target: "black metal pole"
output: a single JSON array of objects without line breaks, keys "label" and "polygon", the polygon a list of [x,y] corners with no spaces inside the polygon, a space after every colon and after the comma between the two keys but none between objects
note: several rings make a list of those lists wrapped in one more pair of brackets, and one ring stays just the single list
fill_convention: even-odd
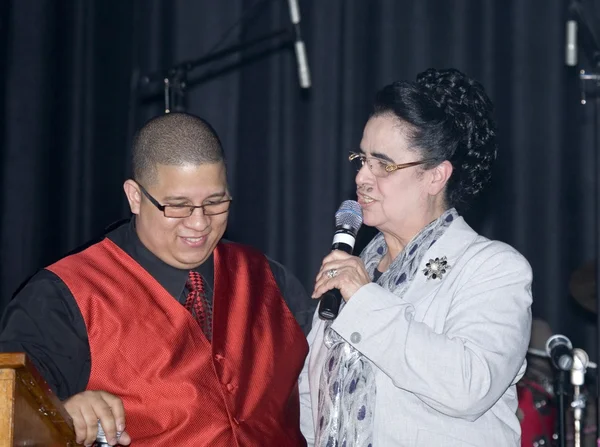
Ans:
[{"label": "black metal pole", "polygon": [[[600,364],[600,306],[599,302],[600,292],[600,139],[598,133],[598,128],[600,125],[600,97],[598,90],[599,81],[594,81],[595,88],[593,92],[594,96],[594,131],[593,138],[594,142],[593,147],[594,151],[595,171],[595,227],[596,231],[595,244],[595,297],[596,303],[597,331],[596,362]],[[597,375],[596,386],[596,396],[597,408],[600,409],[600,374],[600,367],[595,370]],[[600,411],[597,411],[597,445],[600,447]]]},{"label": "black metal pole", "polygon": [[161,81],[172,76],[174,74],[184,72],[188,72],[196,68],[211,62],[252,47],[275,38],[287,35],[289,36],[289,43],[291,44],[293,40],[292,28],[287,28],[269,33],[239,44],[233,45],[222,50],[202,57],[198,59],[180,63],[168,69],[146,75],[141,77],[141,83],[148,83]]},{"label": "black metal pole", "polygon": [[566,420],[565,397],[566,392],[565,389],[566,372],[562,370],[558,370],[558,376],[556,385],[558,400],[558,447],[566,447]]},{"label": "black metal pole", "polygon": [[[586,81],[592,81],[595,88],[592,91],[594,101],[593,114],[593,155],[595,171],[595,193],[594,208],[595,238],[594,243],[595,265],[595,290],[596,312],[596,362],[600,363],[600,304],[599,300],[600,294],[600,138],[599,134],[600,120],[600,74],[596,73],[587,74],[581,69],[580,76],[583,93],[582,97],[585,97]],[[596,397],[597,408],[600,408],[600,368],[596,368]],[[600,447],[600,411],[596,412],[596,434],[597,446]],[[600,68],[600,63],[596,63],[597,72]],[[582,100],[582,104],[587,104],[587,100]]]}]

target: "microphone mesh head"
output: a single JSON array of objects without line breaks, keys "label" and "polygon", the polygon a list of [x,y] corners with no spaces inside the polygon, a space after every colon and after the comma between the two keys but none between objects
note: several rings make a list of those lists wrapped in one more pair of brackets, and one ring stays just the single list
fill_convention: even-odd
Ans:
[{"label": "microphone mesh head", "polygon": [[358,202],[351,200],[345,200],[340,206],[335,215],[336,228],[339,227],[344,227],[349,229],[356,235],[363,222],[362,209]]}]

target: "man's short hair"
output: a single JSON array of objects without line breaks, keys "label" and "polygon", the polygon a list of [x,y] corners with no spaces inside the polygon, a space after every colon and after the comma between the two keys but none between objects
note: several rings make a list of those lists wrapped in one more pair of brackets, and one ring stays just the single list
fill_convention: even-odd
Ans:
[{"label": "man's short hair", "polygon": [[196,116],[184,113],[170,113],[151,119],[135,134],[132,151],[132,159],[134,179],[146,185],[151,184],[156,181],[158,165],[166,165],[175,166],[192,165],[196,166],[224,162],[224,157],[222,145],[216,132],[208,122]]}]

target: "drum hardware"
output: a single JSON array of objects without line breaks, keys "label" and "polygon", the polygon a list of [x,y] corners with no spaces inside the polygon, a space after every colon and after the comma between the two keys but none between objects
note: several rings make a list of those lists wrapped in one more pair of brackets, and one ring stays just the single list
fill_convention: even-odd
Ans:
[{"label": "drum hardware", "polygon": [[517,413],[521,424],[522,432],[521,443],[522,447],[549,447],[552,445],[551,441],[554,433],[556,417],[556,408],[551,394],[535,380],[525,376],[517,385],[518,405],[519,407]]}]

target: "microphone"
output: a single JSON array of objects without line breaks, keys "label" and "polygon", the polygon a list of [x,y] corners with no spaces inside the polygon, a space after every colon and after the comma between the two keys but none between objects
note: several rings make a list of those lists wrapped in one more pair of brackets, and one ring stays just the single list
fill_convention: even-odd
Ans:
[{"label": "microphone", "polygon": [[566,22],[566,35],[565,58],[565,64],[568,66],[576,66],[578,61],[577,36],[577,30],[578,28],[577,21],[571,19]]},{"label": "microphone", "polygon": [[575,446],[579,447],[581,444],[582,421],[586,404],[586,397],[581,392],[581,386],[583,386],[585,382],[586,369],[589,363],[589,358],[586,352],[581,349],[577,348],[572,350],[573,358],[573,365],[571,371],[571,383],[573,386],[573,400],[570,407],[573,408],[574,436],[575,440]]},{"label": "microphone", "polygon": [[549,338],[546,343],[546,351],[551,360],[554,367],[562,371],[569,371],[573,365],[573,360],[572,345],[569,339],[563,335],[556,334]]},{"label": "microphone", "polygon": [[306,89],[311,87],[310,71],[309,70],[306,52],[305,44],[301,37],[300,22],[300,13],[297,0],[288,0],[288,4],[289,8],[291,21],[294,27],[294,35],[295,37],[294,46],[297,64],[300,87]]},{"label": "microphone", "polygon": [[[362,224],[363,217],[361,208],[357,201],[347,200],[341,204],[335,215],[336,226],[332,246],[332,250],[340,250],[352,255],[357,233]],[[342,298],[340,291],[337,289],[332,289],[322,295],[319,307],[319,316],[323,319],[332,320],[337,317]]]},{"label": "microphone", "polygon": [[577,348],[572,350],[573,359],[573,363],[571,371],[571,381],[572,385],[577,386],[582,386],[585,382],[585,376],[586,370],[589,364],[589,357],[585,351],[581,349]]},{"label": "microphone", "polygon": [[[102,426],[100,421],[98,418],[97,427],[97,435],[95,445],[97,447],[110,447],[110,444],[109,444]],[[119,439],[122,433],[123,432],[117,432],[117,439]]]}]

